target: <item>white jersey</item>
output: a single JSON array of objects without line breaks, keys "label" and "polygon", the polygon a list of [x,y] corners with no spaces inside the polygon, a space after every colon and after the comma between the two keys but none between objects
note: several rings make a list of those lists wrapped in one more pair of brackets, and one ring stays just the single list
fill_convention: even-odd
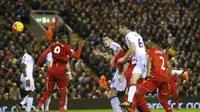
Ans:
[{"label": "white jersey", "polygon": [[146,53],[144,43],[142,38],[138,33],[134,32],[130,32],[125,36],[126,42],[128,47],[130,48],[130,44],[132,41],[135,45],[135,49],[136,48],[134,53],[133,56],[134,57],[133,60],[135,59],[136,62],[139,62],[141,60],[146,59]]},{"label": "white jersey", "polygon": [[118,43],[114,42],[112,42],[109,47],[113,50],[114,54],[114,56],[117,52],[117,48],[118,46],[121,50],[122,49],[120,45]]},{"label": "white jersey", "polygon": [[[25,53],[22,58],[22,62],[20,63],[24,63],[26,66],[26,71],[25,69],[28,78],[31,79],[33,79],[33,71],[34,61],[31,55],[30,55],[26,53]],[[22,72],[21,76],[21,80],[24,81],[25,81],[25,78]]]},{"label": "white jersey", "polygon": [[[116,69],[116,71],[113,77],[112,82],[110,86],[112,88],[114,88],[118,91],[124,91],[126,86],[126,79],[124,76],[123,78],[120,82],[119,77],[121,75],[121,71],[120,73],[118,69]],[[122,49],[120,45],[118,43],[114,42],[112,42],[109,47],[113,50],[115,56],[117,52],[117,47],[121,49]]]},{"label": "white jersey", "polygon": [[50,62],[50,66],[52,66],[53,62],[53,59],[51,51],[50,53],[48,53],[46,60]]}]

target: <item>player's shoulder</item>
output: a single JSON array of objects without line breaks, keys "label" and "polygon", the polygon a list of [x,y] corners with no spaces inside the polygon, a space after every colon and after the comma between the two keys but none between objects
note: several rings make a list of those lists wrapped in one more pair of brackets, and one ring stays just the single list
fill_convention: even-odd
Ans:
[{"label": "player's shoulder", "polygon": [[31,56],[27,53],[24,53],[23,58],[27,58]]},{"label": "player's shoulder", "polygon": [[114,42],[113,41],[110,45],[110,48],[118,47],[122,48],[121,47],[118,43]]}]

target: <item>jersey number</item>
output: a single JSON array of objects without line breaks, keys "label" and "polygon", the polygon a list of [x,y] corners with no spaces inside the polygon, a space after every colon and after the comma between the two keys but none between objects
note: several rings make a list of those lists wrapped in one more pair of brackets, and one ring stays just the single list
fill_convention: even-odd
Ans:
[{"label": "jersey number", "polygon": [[143,46],[143,44],[139,38],[138,40],[138,44],[141,49]]},{"label": "jersey number", "polygon": [[161,70],[166,70],[166,68],[164,66],[164,58],[161,56],[158,57],[162,60]]},{"label": "jersey number", "polygon": [[57,46],[54,48],[54,52],[55,54],[59,54],[60,52],[60,48],[61,47]]}]

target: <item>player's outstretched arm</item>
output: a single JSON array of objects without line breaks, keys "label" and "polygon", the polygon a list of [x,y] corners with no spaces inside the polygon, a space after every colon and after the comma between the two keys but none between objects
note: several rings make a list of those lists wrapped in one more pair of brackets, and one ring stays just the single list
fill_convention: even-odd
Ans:
[{"label": "player's outstretched arm", "polygon": [[85,41],[80,41],[80,43],[78,49],[72,56],[77,59],[79,59],[82,51],[83,46]]},{"label": "player's outstretched arm", "polygon": [[172,62],[171,61],[167,61],[167,67],[169,76],[170,75],[172,74]]},{"label": "player's outstretched arm", "polygon": [[25,63],[22,63],[21,66],[22,72],[24,76],[26,81],[26,85],[29,86],[30,86],[30,79],[27,77],[26,68],[27,67]]},{"label": "player's outstretched arm", "polygon": [[129,64],[130,63],[125,63],[123,66],[123,70],[121,74],[122,75],[126,76],[125,75],[126,70],[127,71]]},{"label": "player's outstretched arm", "polygon": [[147,77],[151,77],[151,73],[152,63],[152,58],[148,57],[147,62]]},{"label": "player's outstretched arm", "polygon": [[44,58],[46,57],[49,52],[52,52],[50,51],[52,50],[48,49],[44,51],[39,58],[36,65],[39,66]]},{"label": "player's outstretched arm", "polygon": [[129,59],[132,54],[133,56],[133,52],[134,54],[136,47],[135,49],[135,45],[132,41],[130,44],[130,47],[126,55],[118,60],[118,63],[121,63],[124,62],[128,57]]}]

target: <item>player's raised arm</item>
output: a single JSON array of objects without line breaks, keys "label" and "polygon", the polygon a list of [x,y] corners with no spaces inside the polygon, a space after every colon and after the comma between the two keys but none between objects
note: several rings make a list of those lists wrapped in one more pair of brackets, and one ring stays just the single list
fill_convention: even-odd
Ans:
[{"label": "player's raised arm", "polygon": [[46,57],[49,52],[51,52],[51,50],[49,48],[45,50],[41,55],[38,60],[36,65],[39,66],[44,58]]},{"label": "player's raised arm", "polygon": [[22,58],[21,69],[24,76],[25,77],[27,77],[26,70],[26,65],[23,60],[26,60],[24,59],[25,57]]},{"label": "player's raised arm", "polygon": [[81,40],[83,41],[80,41],[79,46],[77,51],[72,54],[73,57],[77,59],[79,59],[81,54],[82,49],[85,41]]},{"label": "player's raised arm", "polygon": [[151,77],[151,73],[152,63],[152,58],[150,57],[148,57],[147,62],[147,77]]},{"label": "player's raised arm", "polygon": [[171,61],[167,61],[167,67],[169,76],[170,75],[172,74],[172,62]]}]

